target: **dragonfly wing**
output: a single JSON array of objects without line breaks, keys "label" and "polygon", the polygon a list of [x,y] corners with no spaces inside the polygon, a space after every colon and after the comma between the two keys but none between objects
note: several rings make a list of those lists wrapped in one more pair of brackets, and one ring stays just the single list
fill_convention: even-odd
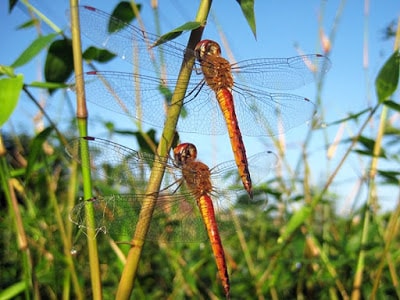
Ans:
[{"label": "dragonfly wing", "polygon": [[[134,122],[146,124],[156,127],[162,128],[164,125],[167,111],[170,105],[170,98],[175,88],[179,90],[180,86],[176,81],[170,80],[171,81],[161,80],[153,77],[130,73],[102,71],[88,72],[84,74],[84,80],[86,84],[87,97],[89,102],[108,110],[132,117]],[[226,133],[226,127],[224,119],[213,92],[207,87],[201,87],[201,84],[190,83],[188,86],[188,92],[183,100],[184,104],[178,124],[178,130],[184,132],[191,132],[205,134],[222,134]],[[200,82],[198,75],[193,74],[193,82]]]},{"label": "dragonfly wing", "polygon": [[133,195],[126,195],[114,194],[116,195],[98,196],[92,199],[82,201],[75,206],[70,213],[70,220],[77,225],[86,233],[87,229],[86,214],[86,206],[89,205],[93,206],[94,217],[96,226],[95,229],[96,234],[101,233],[110,235],[114,239],[120,241],[129,241],[135,228],[133,225],[137,223],[140,210],[142,204],[141,199],[132,194]]},{"label": "dragonfly wing", "polygon": [[292,94],[276,93],[269,93],[265,91],[250,89],[245,86],[237,86],[233,93],[236,113],[242,134],[249,136],[271,136],[281,134],[289,129],[297,126],[311,119],[315,111],[316,107],[311,101],[304,97]]},{"label": "dragonfly wing", "polygon": [[[99,196],[88,200],[82,201],[75,206],[70,213],[70,220],[77,225],[86,233],[87,229],[85,205],[93,205],[94,216],[96,227],[94,228],[96,234],[101,233],[110,235],[114,240],[121,241],[127,241],[131,240],[135,232],[139,217],[143,219],[143,210],[150,209],[146,204],[145,195],[137,194],[114,194],[116,195]],[[149,230],[146,236],[146,240],[162,242],[197,242],[206,240],[207,236],[205,231],[203,222],[194,199],[188,200],[189,195],[169,195],[161,193],[157,201],[153,213],[147,212],[151,218]]]},{"label": "dragonfly wing", "polygon": [[183,132],[188,132],[215,135],[225,134],[227,132],[227,128],[225,120],[215,96],[215,93],[207,87],[202,87],[204,88],[194,90],[194,92],[186,96],[184,104],[184,115],[182,115],[178,123],[178,129]]},{"label": "dragonfly wing", "polygon": [[[101,138],[83,137],[74,140],[68,145],[66,151],[71,158],[81,163],[83,167],[91,169],[95,190],[101,194],[94,198],[82,201],[75,206],[69,215],[71,221],[86,231],[86,205],[93,205],[96,224],[95,233],[104,233],[119,241],[129,241],[133,234],[142,209],[150,209],[145,192],[151,169],[157,159],[154,155],[135,151],[129,148]],[[181,185],[181,170],[173,165],[172,161],[167,159],[166,167],[161,190],[158,195],[153,214],[149,213],[153,217],[147,238],[148,240],[183,242],[204,240],[207,236],[204,230],[204,225],[198,210],[196,202],[192,194]],[[88,143],[90,156],[89,164],[81,158],[80,149],[83,143]]]},{"label": "dragonfly wing", "polygon": [[245,60],[232,65],[232,72],[236,81],[241,82],[247,85],[265,89],[286,90],[295,89],[312,82],[319,78],[330,69],[331,63],[328,57],[318,54],[308,54],[310,55],[305,55],[288,58],[265,58]]},{"label": "dragonfly wing", "polygon": [[197,242],[206,240],[207,236],[204,228],[204,224],[202,219],[195,198],[189,193],[183,193],[180,191],[173,195],[167,195],[161,194],[157,201],[149,233],[149,239],[164,242]]},{"label": "dragonfly wing", "polygon": [[[166,161],[163,165],[165,166],[165,170],[170,182],[167,184],[173,188],[172,182],[176,184],[177,180],[181,177],[181,171],[175,167],[171,159],[167,158],[161,159],[150,153],[140,152],[131,149],[104,139],[91,137],[80,137],[70,142],[66,149],[67,154],[73,159],[79,162],[83,168],[90,169],[93,180],[102,182],[101,186],[94,186],[99,191],[101,191],[101,187],[105,188],[107,193],[115,193],[116,191],[124,193],[132,192],[133,188],[138,193],[144,194],[145,188],[152,168],[156,161]],[[86,159],[82,158],[81,148],[83,143],[88,143],[90,158]]]},{"label": "dragonfly wing", "polygon": [[[103,71],[105,72],[87,72],[84,76],[89,101],[106,109],[132,117],[135,122],[162,128],[164,125],[166,113],[168,109],[171,93],[177,85],[176,81],[165,81],[152,77],[129,73]],[[271,93],[236,83],[233,92],[233,98],[241,132],[245,135],[254,136],[276,135],[311,119],[315,110],[315,105],[306,98],[293,94]],[[178,130],[182,132],[190,132],[204,134],[226,134],[226,123],[214,94],[208,87],[202,87],[198,84],[190,83],[189,88],[185,97],[183,109],[178,124]]]},{"label": "dragonfly wing", "polygon": [[[216,192],[226,198],[230,197],[230,194],[224,191],[233,191],[237,190],[241,191],[243,190],[237,170],[236,162],[234,160],[230,160],[217,165],[211,169],[211,178]],[[264,151],[254,155],[248,156],[248,167],[251,174],[253,183],[255,184],[260,184],[266,181],[267,176],[271,170],[277,166],[279,160],[276,154],[271,151]]]},{"label": "dragonfly wing", "polygon": [[84,78],[86,85],[86,89],[88,101],[103,108],[132,117],[134,122],[139,124],[143,122],[155,127],[162,127],[164,123],[167,109],[168,93],[173,87],[161,80],[153,77],[148,77],[136,74],[119,72],[97,71],[99,72],[88,72],[84,74]]},{"label": "dragonfly wing", "polygon": [[[148,33],[140,28],[122,21],[113,17],[107,13],[95,8],[88,6],[79,6],[79,10],[81,29],[84,35],[98,46],[104,48],[117,55],[128,62],[134,64],[138,69],[140,74],[144,74],[147,72],[161,74],[159,66],[165,66],[164,70],[175,75],[178,74],[182,62],[186,47],[178,43],[170,41],[158,47],[152,47],[157,40],[159,40],[159,36]],[[109,28],[123,28],[113,32]]]}]

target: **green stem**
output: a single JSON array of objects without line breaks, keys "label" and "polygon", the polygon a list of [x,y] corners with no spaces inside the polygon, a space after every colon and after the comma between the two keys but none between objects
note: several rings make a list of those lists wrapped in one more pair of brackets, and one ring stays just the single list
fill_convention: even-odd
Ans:
[{"label": "green stem", "polygon": [[18,249],[21,250],[23,275],[25,284],[25,299],[31,299],[31,295],[30,291],[33,291],[34,295],[33,297],[38,297],[39,293],[38,294],[37,285],[33,281],[33,277],[32,270],[33,272],[32,262],[28,246],[28,242],[21,215],[17,199],[15,195],[14,190],[10,176],[10,170],[6,158],[6,151],[1,134],[0,134],[0,179],[1,185],[9,210],[10,217],[14,222]]},{"label": "green stem", "polygon": [[346,160],[354,148],[364,130],[367,126],[374,115],[376,111],[380,106],[378,103],[370,112],[369,116],[364,122],[356,136],[353,138],[351,143],[337,166],[328,178],[327,182],[325,184],[320,193],[313,198],[309,205],[304,206],[298,211],[293,215],[285,227],[278,239],[278,243],[286,243],[293,232],[299,228],[310,215],[317,204],[319,204],[321,200],[327,191],[336,176]]},{"label": "green stem", "polygon": [[51,175],[47,173],[46,177],[48,188],[49,198],[50,202],[53,207],[57,224],[57,226],[59,229],[62,241],[63,241],[63,248],[65,257],[68,267],[69,268],[65,271],[70,273],[66,276],[70,275],[72,279],[73,287],[76,299],[84,299],[83,293],[81,287],[80,289],[79,281],[75,267],[73,262],[73,258],[71,252],[72,245],[71,244],[71,236],[68,236],[64,224],[61,212],[60,207],[57,202],[57,197],[55,193],[56,185]]},{"label": "green stem", "polygon": [[[157,194],[160,188],[164,172],[164,165],[162,161],[156,161],[153,168],[149,181],[146,193],[148,195],[143,203],[147,203],[142,208],[133,238],[131,242],[131,247],[127,257],[127,261],[123,271],[116,295],[116,299],[129,299],[132,292],[142,249],[147,232],[150,225],[151,215],[157,200]],[[179,75],[177,84],[179,88],[175,90],[171,101],[171,105],[168,110],[167,117],[161,140],[157,150],[158,157],[166,157],[171,146],[175,133],[175,129],[178,121],[184,98],[194,62],[194,57],[185,57]],[[204,23],[208,16],[212,0],[202,0],[195,20]],[[204,28],[202,27],[191,33],[187,48],[194,49],[195,45],[199,42]]]},{"label": "green stem", "polygon": [[[368,242],[369,223],[371,215],[377,206],[376,199],[376,193],[377,193],[375,180],[380,152],[383,137],[386,123],[388,110],[387,106],[383,106],[382,108],[377,136],[375,142],[373,152],[373,157],[371,161],[371,165],[369,175],[369,182],[368,199],[366,205],[362,235],[361,240],[361,249],[359,254],[355,276],[354,275],[353,289],[351,297],[352,300],[356,299],[360,299],[361,295],[361,288],[365,263],[366,249],[365,247]],[[375,299],[376,294],[371,294],[369,299]]]},{"label": "green stem", "polygon": [[[74,61],[74,67],[76,78],[77,112],[77,118],[79,134],[81,136],[88,136],[87,123],[87,116],[88,116],[85,98],[83,77],[82,56],[78,10],[78,0],[70,0],[71,14],[71,23],[72,41]],[[91,278],[92,294],[93,299],[102,299],[102,290],[100,274],[99,258],[98,254],[95,227],[95,222],[93,206],[89,204],[90,205],[85,205],[87,225],[87,239],[89,255],[89,261]],[[80,149],[82,164],[82,172],[84,195],[84,199],[88,199],[92,198],[92,187],[90,169],[83,167],[89,165],[89,153],[88,144],[83,142]]]}]

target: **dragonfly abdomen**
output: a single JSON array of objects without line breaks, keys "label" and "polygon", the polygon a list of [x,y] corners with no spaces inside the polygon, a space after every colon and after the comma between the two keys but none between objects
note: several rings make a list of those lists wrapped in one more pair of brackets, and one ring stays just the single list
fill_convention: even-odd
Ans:
[{"label": "dragonfly abdomen", "polygon": [[205,81],[210,88],[215,92],[220,108],[223,113],[228,130],[232,148],[237,166],[244,186],[250,197],[252,197],[252,187],[245,148],[234,107],[233,98],[231,91],[234,83],[230,64],[227,60],[220,56],[221,52],[220,46],[216,42],[209,40],[203,40],[196,45],[195,51],[196,59],[200,62]]},{"label": "dragonfly abdomen", "polygon": [[250,174],[248,167],[248,162],[247,158],[246,151],[236,115],[234,106],[232,93],[226,88],[220,88],[216,94],[217,99],[220,107],[225,119],[229,134],[231,142],[231,146],[234,153],[234,156],[239,172],[243,184],[250,197],[252,197],[252,184]]},{"label": "dragonfly abdomen", "polygon": [[203,219],[205,224],[206,230],[208,234],[210,241],[213,253],[216,261],[217,267],[224,291],[227,299],[229,299],[230,287],[229,279],[224,251],[220,237],[218,228],[215,216],[214,207],[211,198],[207,194],[203,194],[197,199],[197,203]]}]

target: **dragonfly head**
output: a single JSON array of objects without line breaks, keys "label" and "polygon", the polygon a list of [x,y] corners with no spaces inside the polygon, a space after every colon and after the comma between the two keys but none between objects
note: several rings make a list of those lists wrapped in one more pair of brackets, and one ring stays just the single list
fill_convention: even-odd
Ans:
[{"label": "dragonfly head", "polygon": [[188,143],[182,143],[175,147],[173,151],[174,153],[174,158],[176,163],[180,166],[184,165],[190,161],[194,161],[196,159],[197,155],[197,150],[194,144]]},{"label": "dragonfly head", "polygon": [[196,46],[194,51],[197,60],[200,61],[204,60],[208,56],[220,56],[221,52],[221,48],[220,48],[219,44],[211,40],[201,40]]}]

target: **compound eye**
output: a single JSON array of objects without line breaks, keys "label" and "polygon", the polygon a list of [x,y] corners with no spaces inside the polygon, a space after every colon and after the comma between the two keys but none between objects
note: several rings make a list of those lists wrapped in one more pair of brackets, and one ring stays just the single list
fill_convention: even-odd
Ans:
[{"label": "compound eye", "polygon": [[183,143],[174,148],[174,156],[175,162],[179,165],[183,165],[190,161],[194,161],[196,159],[197,155],[197,150],[194,144],[188,143]]}]

